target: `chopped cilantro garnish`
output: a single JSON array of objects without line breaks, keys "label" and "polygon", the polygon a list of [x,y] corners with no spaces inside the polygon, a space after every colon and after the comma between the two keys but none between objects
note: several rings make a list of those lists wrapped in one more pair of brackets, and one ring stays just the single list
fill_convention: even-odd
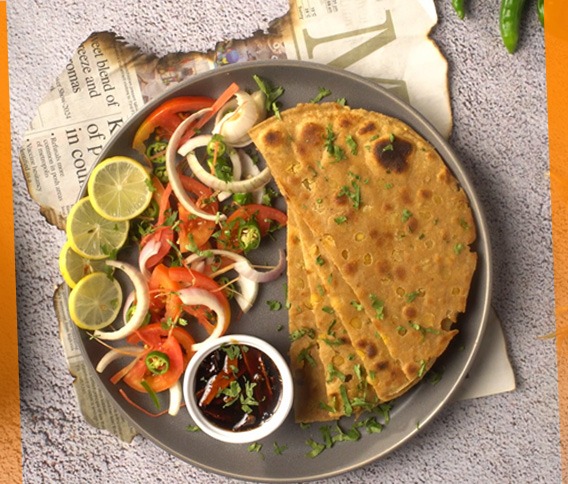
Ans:
[{"label": "chopped cilantro garnish", "polygon": [[434,385],[438,383],[441,379],[443,375],[443,372],[441,371],[430,371],[429,374],[429,380],[432,385]]},{"label": "chopped cilantro garnish", "polygon": [[320,400],[319,404],[320,408],[321,408],[329,412],[330,413],[335,413],[335,408],[332,406],[324,402],[321,402]]},{"label": "chopped cilantro garnish", "polygon": [[336,339],[322,338],[322,341],[326,344],[331,347],[344,345],[345,343],[344,341],[340,339]]},{"label": "chopped cilantro garnish", "polygon": [[329,89],[321,87],[320,87],[316,96],[309,101],[311,103],[317,103],[319,102],[326,97],[330,96],[332,93]]},{"label": "chopped cilantro garnish", "polygon": [[338,193],[337,192],[337,197],[347,196],[351,201],[354,208],[357,209],[359,208],[361,201],[360,185],[354,179],[351,184],[351,187],[347,185],[342,186]]},{"label": "chopped cilantro garnish", "polygon": [[357,155],[358,151],[358,146],[352,135],[348,135],[346,138],[346,143],[352,155]]},{"label": "chopped cilantro garnish", "polygon": [[418,373],[418,377],[422,377],[425,371],[426,371],[426,367],[427,363],[426,360],[421,360],[420,365],[420,367]]},{"label": "chopped cilantro garnish", "polygon": [[335,144],[336,136],[333,132],[331,124],[326,127],[326,136],[324,144],[326,151],[334,157],[335,161],[342,161],[346,157],[343,149]]},{"label": "chopped cilantro garnish", "polygon": [[316,363],[314,359],[311,355],[310,353],[311,349],[314,345],[310,345],[309,347],[302,349],[298,355],[298,359],[300,362],[305,361],[307,361],[310,366],[315,367],[316,367]]},{"label": "chopped cilantro garnish", "polygon": [[306,444],[312,449],[305,455],[311,458],[314,458],[321,454],[326,448],[327,447],[323,444],[319,443],[310,438],[306,442]]},{"label": "chopped cilantro garnish", "polygon": [[380,423],[377,421],[375,417],[369,417],[361,422],[361,426],[364,427],[369,434],[378,433],[379,433],[383,430],[384,426]]},{"label": "chopped cilantro garnish", "polygon": [[275,87],[271,85],[269,81],[263,79],[257,75],[253,75],[253,78],[257,84],[259,88],[266,96],[265,107],[268,111],[272,111],[279,118],[279,107],[277,102],[276,102],[278,98],[282,96],[284,92],[284,88],[280,86]]},{"label": "chopped cilantro garnish", "polygon": [[346,431],[345,431],[337,424],[335,428],[337,432],[333,437],[333,442],[352,441],[356,441],[360,439],[361,435],[355,426]]},{"label": "chopped cilantro garnish", "polygon": [[409,220],[413,215],[408,209],[404,209],[402,213],[402,221],[405,222]]},{"label": "chopped cilantro garnish", "polygon": [[247,449],[250,452],[258,453],[260,452],[262,448],[262,444],[256,442],[250,444]]},{"label": "chopped cilantro garnish", "polygon": [[394,149],[394,145],[393,145],[395,138],[393,134],[391,133],[389,137],[389,139],[390,143],[384,146],[382,150],[384,152],[389,151],[393,151]]},{"label": "chopped cilantro garnish", "polygon": [[342,399],[343,407],[344,412],[346,416],[351,416],[353,412],[353,408],[348,396],[346,387],[342,384],[340,387],[340,394]]},{"label": "chopped cilantro garnish", "polygon": [[468,230],[469,229],[469,225],[465,219],[461,218],[459,220],[460,225],[464,230]]},{"label": "chopped cilantro garnish", "polygon": [[327,367],[327,371],[328,375],[326,382],[328,383],[332,381],[336,378],[343,382],[347,381],[346,380],[346,375],[344,374],[340,371],[335,368],[332,363],[329,363]]},{"label": "chopped cilantro garnish", "polygon": [[334,219],[335,223],[339,225],[345,223],[347,221],[347,217],[345,216],[339,216],[335,218]]},{"label": "chopped cilantro garnish", "polygon": [[350,302],[351,306],[352,306],[359,312],[363,311],[364,308],[363,307],[361,303],[355,300],[353,300]]},{"label": "chopped cilantro garnish", "polygon": [[273,311],[279,311],[281,308],[282,310],[282,304],[280,301],[274,300],[267,300],[266,302],[269,307],[270,310]]},{"label": "chopped cilantro garnish", "polygon": [[378,299],[376,295],[370,293],[369,297],[371,300],[373,309],[375,309],[375,317],[378,319],[383,320],[384,318],[384,303]]},{"label": "chopped cilantro garnish", "polygon": [[420,291],[413,291],[413,292],[406,294],[406,301],[409,303],[413,302],[420,294]]},{"label": "chopped cilantro garnish", "polygon": [[226,344],[228,345],[223,345],[221,348],[227,355],[229,359],[233,360],[241,357],[241,351],[245,351],[243,352],[249,351],[247,347],[243,345],[231,344]]},{"label": "chopped cilantro garnish", "polygon": [[454,246],[454,252],[458,255],[462,252],[465,247],[464,244],[460,243],[459,243]]},{"label": "chopped cilantro garnish", "polygon": [[281,455],[285,452],[284,451],[288,449],[288,447],[286,444],[280,445],[275,441],[273,445],[273,450],[276,455]]},{"label": "chopped cilantro garnish", "polygon": [[303,337],[303,336],[307,336],[311,339],[314,339],[316,335],[314,329],[312,328],[300,328],[290,333],[290,339],[291,341],[295,341]]}]

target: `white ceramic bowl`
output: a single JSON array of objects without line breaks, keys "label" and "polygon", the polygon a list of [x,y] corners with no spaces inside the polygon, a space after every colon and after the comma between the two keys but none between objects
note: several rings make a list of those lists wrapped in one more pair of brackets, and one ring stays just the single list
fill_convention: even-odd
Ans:
[{"label": "white ceramic bowl", "polygon": [[[293,401],[293,380],[288,364],[279,352],[271,345],[265,341],[253,336],[241,334],[228,335],[209,341],[196,352],[191,359],[184,374],[183,387],[183,394],[187,409],[195,424],[204,432],[215,439],[229,443],[248,443],[255,442],[267,436],[276,430],[284,421],[290,412]],[[220,427],[207,418],[199,408],[195,393],[197,372],[202,362],[212,353],[225,344],[237,344],[258,349],[271,359],[279,373],[282,386],[279,399],[271,416],[262,422],[259,426],[242,431],[228,430]]]}]

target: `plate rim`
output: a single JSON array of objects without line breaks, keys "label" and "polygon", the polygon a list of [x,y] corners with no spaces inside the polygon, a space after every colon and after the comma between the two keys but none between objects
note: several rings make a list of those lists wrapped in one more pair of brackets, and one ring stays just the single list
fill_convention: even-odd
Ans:
[{"label": "plate rim", "polygon": [[[484,210],[465,167],[461,162],[451,145],[421,113],[376,83],[356,74],[339,68],[310,61],[288,60],[271,60],[267,61],[250,61],[216,67],[208,71],[197,74],[173,86],[142,106],[137,112],[132,114],[118,130],[107,141],[89,172],[106,157],[117,139],[130,127],[139,122],[167,99],[178,95],[192,85],[212,77],[216,78],[225,75],[230,78],[231,73],[256,69],[289,68],[321,73],[347,79],[358,84],[362,84],[386,98],[406,115],[415,119],[421,128],[403,120],[438,150],[441,146],[449,157],[442,157],[466,193],[469,200],[477,227],[476,244],[483,253],[484,280],[480,282],[483,291],[478,297],[484,301],[480,311],[481,315],[475,339],[470,342],[473,346],[457,378],[437,405],[429,410],[427,419],[420,422],[420,427],[409,432],[401,439],[377,455],[356,462],[349,466],[293,479],[299,482],[303,482],[334,477],[350,472],[378,461],[402,446],[414,437],[433,421],[452,399],[463,382],[476,357],[488,323],[491,309],[493,278],[493,265],[489,231]],[[84,341],[84,332],[71,323],[71,327],[80,342],[80,350],[91,377],[97,379],[98,386],[113,405],[139,433],[170,454],[189,464],[211,473],[254,482],[290,482],[290,478],[274,476],[254,476],[227,471],[220,467],[215,467],[197,461],[170,448],[141,426],[117,401],[101,380],[100,374],[96,372],[95,365],[88,356]],[[86,194],[86,184],[78,196],[78,199]],[[478,265],[474,278],[481,272]]]}]

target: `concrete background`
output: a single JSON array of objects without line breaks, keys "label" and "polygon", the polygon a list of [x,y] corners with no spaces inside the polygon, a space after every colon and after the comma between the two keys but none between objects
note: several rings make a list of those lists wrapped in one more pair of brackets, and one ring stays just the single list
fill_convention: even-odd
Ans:
[{"label": "concrete background", "polygon": [[[509,56],[500,42],[497,20],[500,0],[470,1],[470,14],[461,22],[452,11],[450,0],[436,1],[440,20],[432,35],[450,63],[449,79],[455,124],[451,142],[472,176],[486,210],[493,246],[495,266],[494,306],[502,321],[519,389],[513,393],[454,403],[416,438],[380,462],[327,482],[560,482],[558,402],[554,343],[537,338],[554,330],[554,306],[548,166],[546,88],[543,33],[532,1],[528,2],[518,53]],[[45,222],[28,196],[17,155],[22,137],[41,100],[78,45],[93,31],[111,30],[147,51],[161,55],[178,50],[208,50],[220,40],[249,37],[256,29],[265,29],[269,21],[284,14],[289,6],[285,0],[266,2],[217,0],[184,2],[137,1],[9,0],[8,4],[12,147],[19,328],[23,468],[24,482],[107,482],[111,483],[186,482],[234,482],[225,478],[208,474],[171,456],[140,436],[130,446],[86,424],[79,413],[58,337],[58,329],[51,301],[54,288],[60,281],[56,260],[64,235]]]}]

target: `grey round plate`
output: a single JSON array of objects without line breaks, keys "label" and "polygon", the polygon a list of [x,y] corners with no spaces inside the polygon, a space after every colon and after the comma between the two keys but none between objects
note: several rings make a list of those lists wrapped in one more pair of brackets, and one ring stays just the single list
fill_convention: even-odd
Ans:
[{"label": "grey round plate", "polygon": [[[353,74],[317,64],[292,61],[271,61],[239,64],[223,67],[193,78],[169,91],[134,115],[108,143],[99,159],[118,154],[131,155],[130,145],[137,127],[152,110],[166,99],[181,95],[202,95],[217,96],[232,82],[237,82],[242,89],[257,89],[252,76],[256,74],[286,89],[281,101],[284,108],[308,101],[316,95],[320,86],[332,90],[330,99],[345,98],[351,107],[359,107],[393,116],[409,124],[436,148],[468,194],[477,224],[478,236],[475,246],[478,256],[478,265],[472,284],[467,310],[458,320],[459,335],[433,368],[443,368],[443,377],[434,385],[426,379],[393,403],[389,422],[380,433],[369,434],[361,428],[361,439],[354,442],[339,442],[315,458],[305,456],[310,449],[306,442],[309,438],[323,442],[318,423],[304,429],[295,424],[292,414],[277,432],[264,440],[261,453],[250,452],[247,445],[222,444],[200,432],[191,432],[185,429],[191,422],[187,412],[183,408],[175,418],[167,415],[157,418],[148,417],[128,404],[119,394],[117,387],[109,382],[110,368],[102,375],[95,372],[94,367],[106,349],[81,331],[82,350],[95,376],[110,398],[135,428],[162,448],[181,459],[208,471],[246,480],[273,482],[301,481],[325,478],[347,472],[370,463],[392,451],[410,439],[429,423],[450,399],[466,375],[479,347],[488,317],[491,288],[491,256],[485,219],[474,190],[464,169],[443,137],[417,112],[375,84]],[[289,347],[286,310],[270,311],[265,301],[272,299],[285,301],[285,277],[261,288],[255,309],[231,325],[230,332],[249,333],[268,340],[286,356]],[[277,246],[285,246],[285,235],[283,229],[266,250],[270,252]],[[351,428],[352,420],[344,419],[340,424],[346,429]],[[274,452],[274,444],[286,449],[280,455]]]}]

